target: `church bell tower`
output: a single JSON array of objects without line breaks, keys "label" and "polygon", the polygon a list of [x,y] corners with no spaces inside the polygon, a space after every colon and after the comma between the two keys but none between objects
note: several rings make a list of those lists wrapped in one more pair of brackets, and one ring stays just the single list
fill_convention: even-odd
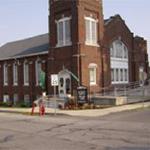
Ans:
[{"label": "church bell tower", "polygon": [[[102,47],[104,28],[103,21],[102,4],[102,0],[49,0],[49,8],[50,13],[49,18],[49,37],[50,45],[48,63],[48,70],[49,76],[52,74],[58,74],[59,79],[58,94],[63,95],[70,93],[72,94],[74,90],[76,90],[77,86],[86,86],[92,92],[97,92],[101,89],[102,85],[102,51],[101,47]],[[49,85],[49,93],[53,89]]]}]

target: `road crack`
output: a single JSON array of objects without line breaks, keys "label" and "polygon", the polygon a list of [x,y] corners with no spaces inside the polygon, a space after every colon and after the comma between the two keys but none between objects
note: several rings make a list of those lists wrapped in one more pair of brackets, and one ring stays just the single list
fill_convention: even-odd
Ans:
[{"label": "road crack", "polygon": [[1,140],[0,139],[0,143],[5,143],[11,141],[14,137],[14,135],[9,135],[5,137]]}]

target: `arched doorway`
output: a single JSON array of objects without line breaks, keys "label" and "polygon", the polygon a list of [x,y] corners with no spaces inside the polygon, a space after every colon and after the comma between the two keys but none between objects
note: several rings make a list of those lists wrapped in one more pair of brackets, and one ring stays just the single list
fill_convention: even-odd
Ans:
[{"label": "arched doorway", "polygon": [[58,75],[59,81],[59,86],[58,90],[60,98],[61,97],[66,97],[68,93],[69,95],[71,92],[71,76],[68,72],[67,70],[63,70],[61,71],[60,71]]}]

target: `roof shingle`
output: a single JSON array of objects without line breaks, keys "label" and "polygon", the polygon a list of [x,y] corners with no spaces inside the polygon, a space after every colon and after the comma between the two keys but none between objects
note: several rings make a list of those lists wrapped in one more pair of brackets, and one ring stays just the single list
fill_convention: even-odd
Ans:
[{"label": "roof shingle", "polygon": [[49,45],[49,41],[48,34],[45,34],[41,35],[33,37],[26,39],[13,42],[8,43],[0,47],[0,60],[15,58],[16,57],[29,55],[31,54],[42,53],[47,51],[48,52]]}]

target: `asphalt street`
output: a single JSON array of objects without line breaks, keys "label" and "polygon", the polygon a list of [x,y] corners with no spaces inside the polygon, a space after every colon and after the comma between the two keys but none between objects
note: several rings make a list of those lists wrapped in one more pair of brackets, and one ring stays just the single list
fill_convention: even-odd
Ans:
[{"label": "asphalt street", "polygon": [[145,109],[141,109],[132,111],[117,113],[101,117],[83,117],[57,116],[47,116],[43,117],[35,116],[30,116],[14,114],[4,113],[0,113],[0,150],[150,150],[150,108]]}]

